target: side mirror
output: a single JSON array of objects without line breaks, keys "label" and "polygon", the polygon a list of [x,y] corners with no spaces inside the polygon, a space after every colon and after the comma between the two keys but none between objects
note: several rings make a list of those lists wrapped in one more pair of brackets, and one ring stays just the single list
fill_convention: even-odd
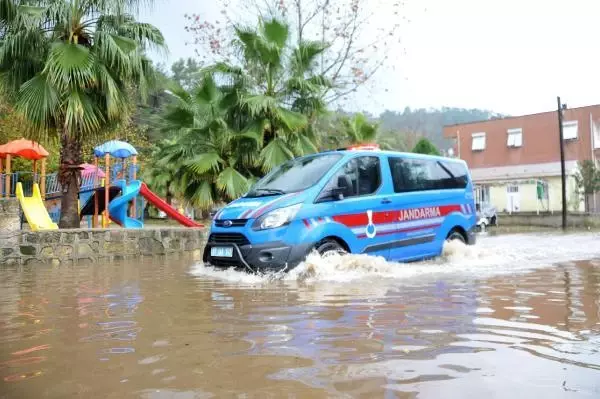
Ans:
[{"label": "side mirror", "polygon": [[337,201],[338,200],[343,200],[345,196],[346,190],[342,188],[338,187],[335,187],[330,190],[331,199],[332,198]]}]

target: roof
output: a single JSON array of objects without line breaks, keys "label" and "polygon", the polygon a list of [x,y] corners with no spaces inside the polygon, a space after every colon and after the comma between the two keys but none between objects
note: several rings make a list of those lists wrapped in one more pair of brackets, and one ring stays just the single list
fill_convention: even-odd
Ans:
[{"label": "roof", "polygon": [[[502,117],[493,118],[489,119],[484,119],[467,122],[450,124],[442,126],[445,128],[475,124],[493,122],[501,120],[506,120],[515,119],[534,116],[556,113],[558,110],[553,110],[551,111],[545,111],[536,113],[519,115],[514,115]],[[587,108],[591,108],[600,107],[600,104],[595,104],[579,107],[568,108],[565,110],[579,110]]]},{"label": "roof", "polygon": [[102,157],[108,154],[114,157],[119,158],[127,158],[138,154],[137,150],[130,144],[126,142],[116,140],[112,140],[105,143],[94,148],[94,155],[97,157]]},{"label": "roof", "polygon": [[[549,163],[533,164],[506,166],[483,168],[474,168],[470,170],[473,182],[482,182],[500,180],[510,180],[561,176],[561,167],[560,162],[551,162]],[[577,161],[565,161],[565,173],[569,175],[573,174],[577,168]]]},{"label": "roof", "polygon": [[22,138],[17,140],[12,141],[0,146],[0,158],[6,158],[7,155],[24,158],[30,160],[39,160],[48,157],[49,155],[48,151],[40,144],[32,140]]}]

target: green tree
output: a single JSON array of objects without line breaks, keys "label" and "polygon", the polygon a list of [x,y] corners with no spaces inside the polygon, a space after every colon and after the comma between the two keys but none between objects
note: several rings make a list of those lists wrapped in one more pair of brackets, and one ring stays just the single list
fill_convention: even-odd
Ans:
[{"label": "green tree", "polygon": [[192,58],[183,59],[182,58],[173,63],[171,67],[172,79],[186,90],[190,89],[198,82],[199,78],[199,74],[201,69],[201,65],[197,61]]},{"label": "green tree", "polygon": [[212,76],[209,72],[194,89],[189,92],[180,87],[174,86],[170,91],[174,101],[167,109],[163,117],[164,130],[174,135],[154,156],[154,172],[148,172],[154,175],[167,193],[179,196],[203,210],[207,210],[222,199],[231,200],[240,196],[248,189],[251,181],[251,170],[257,170],[259,159],[254,138],[229,127],[233,124],[230,120],[232,112],[229,107],[230,93],[222,91],[216,84]]},{"label": "green tree", "polygon": [[41,0],[24,3],[14,0],[0,0],[0,86],[8,92],[17,112],[24,116],[30,123],[28,135],[32,137],[58,137],[61,145],[59,177],[62,189],[60,228],[79,227],[77,202],[78,192],[79,165],[82,161],[82,146],[86,139],[91,139],[121,120],[123,110],[133,99],[128,88],[136,88],[135,92],[144,98],[152,81],[153,73],[150,61],[144,55],[148,47],[159,48],[165,44],[160,30],[149,24],[137,22],[131,14],[139,5],[139,1],[97,0],[82,1],[74,0]]},{"label": "green tree", "polygon": [[378,125],[375,123],[370,123],[363,113],[359,113],[350,118],[346,118],[342,121],[347,138],[349,144],[357,144],[372,143],[376,142],[378,131]]},{"label": "green tree", "polygon": [[322,43],[304,42],[294,49],[289,46],[288,26],[274,19],[259,21],[258,28],[237,28],[235,45],[244,56],[242,65],[219,63],[205,68],[195,75],[198,80],[187,90],[176,83],[170,88],[171,100],[162,116],[163,130],[171,144],[160,153],[155,154],[155,166],[176,164],[178,172],[173,176],[175,193],[203,210],[209,209],[216,203],[236,198],[246,192],[254,180],[265,172],[295,156],[316,152],[317,137],[313,123],[326,109],[321,97],[329,82],[321,76],[313,73],[315,59],[327,48]]},{"label": "green tree", "polygon": [[589,200],[591,195],[600,191],[600,170],[592,160],[585,160],[578,162],[578,168],[574,176],[576,186],[579,193],[583,195],[585,204],[585,210],[590,211]]},{"label": "green tree", "polygon": [[326,109],[322,96],[330,83],[324,76],[314,73],[317,57],[327,49],[324,43],[303,41],[296,48],[289,48],[289,26],[276,19],[269,19],[265,21],[261,19],[257,28],[237,27],[235,45],[243,55],[242,67],[233,64],[219,63],[207,69],[217,76],[216,80],[227,82],[220,86],[226,94],[226,100],[230,105],[230,120],[232,129],[242,131],[246,136],[254,139],[260,152],[261,165],[265,172],[296,155],[302,155],[316,151],[316,134],[309,124]]},{"label": "green tree", "polygon": [[440,153],[439,150],[426,138],[421,138],[417,143],[413,149],[412,151],[413,153],[417,153],[429,155],[438,155],[439,157]]}]

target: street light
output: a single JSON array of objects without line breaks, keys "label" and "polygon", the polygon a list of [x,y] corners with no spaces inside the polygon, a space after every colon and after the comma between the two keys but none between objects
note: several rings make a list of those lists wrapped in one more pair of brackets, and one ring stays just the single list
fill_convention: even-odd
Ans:
[{"label": "street light", "polygon": [[561,104],[561,100],[560,97],[557,97],[558,108],[557,113],[558,113],[559,133],[559,137],[560,143],[559,143],[561,163],[561,178],[562,200],[562,226],[563,230],[567,228],[567,211],[566,188],[565,161],[564,156],[563,124],[562,122],[563,118],[563,111],[567,108],[566,104]]}]

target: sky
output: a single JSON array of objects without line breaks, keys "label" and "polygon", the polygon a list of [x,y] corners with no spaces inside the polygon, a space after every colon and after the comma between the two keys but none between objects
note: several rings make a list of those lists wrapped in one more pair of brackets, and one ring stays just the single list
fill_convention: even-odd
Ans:
[{"label": "sky", "polygon": [[[390,60],[385,69],[379,71],[372,85],[359,92],[347,107],[354,111],[364,110],[377,114],[385,110],[401,110],[408,106],[412,108],[448,106],[485,109],[500,113],[518,115],[555,110],[557,95],[569,108],[600,103],[600,31],[597,27],[600,16],[600,0],[594,0],[453,0],[407,0],[401,12],[408,21],[403,21],[401,29],[401,44],[389,50]],[[185,13],[197,13],[209,20],[218,18],[219,10],[215,0],[158,0],[153,10],[141,15],[140,19],[155,24],[164,33],[170,53],[164,56],[152,56],[156,61],[169,64],[179,58],[193,56],[192,48],[186,46]],[[393,13],[382,13],[376,24],[394,24]]]}]

